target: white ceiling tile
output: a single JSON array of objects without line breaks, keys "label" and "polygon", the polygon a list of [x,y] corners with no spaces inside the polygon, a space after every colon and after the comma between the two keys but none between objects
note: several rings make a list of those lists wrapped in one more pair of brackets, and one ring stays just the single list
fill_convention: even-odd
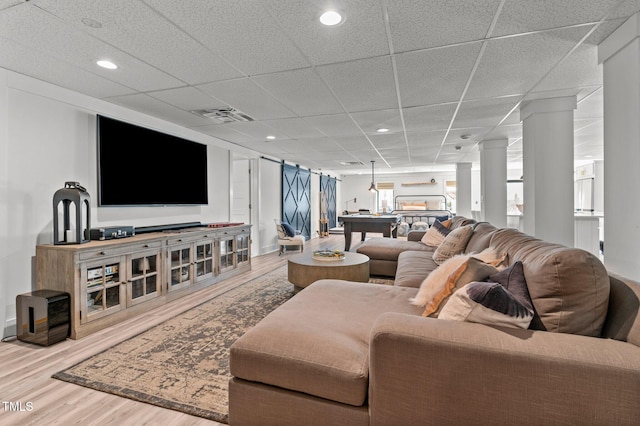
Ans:
[{"label": "white ceiling tile", "polygon": [[410,148],[412,152],[417,149],[427,148],[440,147],[443,141],[447,131],[418,131],[416,132],[408,132],[407,137],[409,141]]},{"label": "white ceiling tile", "polygon": [[[462,102],[453,124],[453,128],[487,127],[496,126],[514,109],[522,97],[520,96],[508,96],[504,97]],[[507,124],[515,124],[513,123],[504,123]]]},{"label": "white ceiling tile", "polygon": [[0,11],[20,4],[25,2],[22,0],[0,0]]},{"label": "white ceiling tile", "polygon": [[[195,84],[241,77],[241,73],[232,67],[220,57],[192,38],[143,2],[127,0],[111,0],[107,2],[99,0],[85,0],[81,2],[62,2],[54,0],[38,1],[38,7],[42,8],[93,36],[129,53],[146,62],[189,84]],[[83,24],[82,20],[89,18],[102,24],[100,28],[93,28]]]},{"label": "white ceiling tile", "polygon": [[240,145],[245,145],[252,142],[256,139],[254,138],[239,132],[223,124],[219,124],[215,125],[206,125],[202,126],[192,127],[193,130],[201,132],[218,138],[232,143],[236,143]]},{"label": "white ceiling tile", "polygon": [[595,22],[601,20],[611,8],[617,4],[620,0],[601,0],[595,1],[573,0],[510,0],[505,3],[492,35],[497,36],[557,28],[588,22]]},{"label": "white ceiling tile", "polygon": [[445,144],[455,145],[459,145],[464,146],[470,143],[475,144],[482,140],[486,138],[489,133],[494,127],[472,127],[470,128],[461,128],[451,129],[446,138]]},{"label": "white ceiling tile", "polygon": [[371,148],[371,144],[369,140],[364,136],[347,136],[345,137],[341,137],[337,139],[338,145],[342,148],[349,151],[356,150]]},{"label": "white ceiling tile", "polygon": [[542,81],[533,88],[534,92],[543,91],[558,90],[570,88],[601,85],[603,82],[602,65],[598,65],[598,59],[597,46],[589,45],[581,45],[576,49],[562,62],[554,67],[549,74],[546,75]]},{"label": "white ceiling tile", "polygon": [[403,114],[405,125],[407,131],[447,130],[457,106],[456,102],[449,104],[403,108]]},{"label": "white ceiling tile", "polygon": [[[251,122],[234,122],[222,124],[238,132],[242,133],[251,137],[256,141],[260,141],[262,142],[266,141],[266,136],[274,134],[274,130],[268,126],[264,122],[256,121]],[[284,133],[274,135],[280,138],[288,138]]]},{"label": "white ceiling tile", "polygon": [[247,114],[257,120],[266,120],[270,119],[294,117],[295,114],[258,86],[249,78],[244,78],[228,81],[208,83],[197,87],[212,96],[223,101],[229,106],[233,107]]},{"label": "white ceiling tile", "polygon": [[97,75],[58,60],[51,56],[27,48],[15,42],[0,37],[0,51],[2,55],[0,66],[13,71],[91,96],[98,98],[104,98],[110,96],[119,96],[133,93],[133,90]]},{"label": "white ceiling tile", "polygon": [[343,112],[342,107],[325,84],[311,68],[307,68],[277,73],[268,74],[254,77],[253,81],[271,94],[283,104],[299,116],[306,116],[337,113]]},{"label": "white ceiling tile", "polygon": [[327,83],[349,112],[365,111],[394,108],[398,107],[396,90],[391,61],[389,57],[378,57],[374,58],[322,66],[317,68],[320,75]]},{"label": "white ceiling tile", "polygon": [[484,136],[484,139],[490,140],[495,139],[508,138],[511,142],[517,139],[522,138],[522,124],[512,124],[510,125],[503,125],[498,127],[494,129],[489,133]]},{"label": "white ceiling tile", "polygon": [[405,0],[401,1],[389,2],[389,23],[395,52],[400,52],[427,48],[483,39],[485,37],[500,3],[500,0]]},{"label": "white ceiling tile", "polygon": [[599,25],[595,29],[592,34],[590,34],[585,42],[585,44],[597,46],[616,30],[619,26],[623,24],[628,18],[620,18],[618,19],[608,20],[603,22]]},{"label": "white ceiling tile", "polygon": [[287,119],[265,120],[263,123],[270,128],[289,137],[291,139],[297,139],[317,137],[323,136],[322,133],[303,119],[296,118]]},{"label": "white ceiling tile", "polygon": [[147,3],[213,52],[218,54],[246,75],[254,75],[290,69],[306,67],[310,65],[278,24],[267,12],[262,2],[254,1],[204,0],[191,0],[187,2],[179,0],[146,0]]},{"label": "white ceiling tile", "polygon": [[464,45],[396,55],[400,92],[402,99],[402,107],[445,103],[459,101],[481,47],[481,43],[473,43]]},{"label": "white ceiling tile", "polygon": [[626,20],[629,16],[633,15],[638,12],[640,12],[640,2],[637,0],[626,0],[622,1],[618,7],[613,9],[611,14],[606,17],[609,19],[623,18]]},{"label": "white ceiling tile", "polygon": [[374,146],[378,149],[394,149],[407,152],[407,145],[405,141],[403,133],[397,133],[395,134],[387,134],[373,135],[369,136]]},{"label": "white ceiling tile", "polygon": [[389,49],[382,10],[380,2],[368,0],[333,1],[332,7],[341,11],[345,19],[342,24],[334,27],[327,27],[321,24],[318,19],[321,14],[329,6],[324,2],[320,2],[293,0],[268,0],[266,4],[271,13],[312,64],[317,65],[346,61],[389,54]]},{"label": "white ceiling tile", "polygon": [[468,89],[466,99],[476,99],[507,95],[524,94],[531,90],[553,66],[573,48],[576,44],[587,32],[589,28],[580,27],[550,31],[489,41],[480,64]]},{"label": "white ceiling tile", "polygon": [[193,87],[188,86],[179,88],[164,90],[160,91],[148,92],[147,95],[163,101],[178,108],[188,111],[199,109],[214,108],[218,108],[226,106],[224,102],[209,95]]},{"label": "white ceiling tile", "polygon": [[352,113],[351,115],[358,125],[362,128],[365,133],[376,136],[378,128],[387,128],[390,134],[399,132],[403,132],[402,122],[398,108],[389,110],[367,111],[366,112]]},{"label": "white ceiling tile", "polygon": [[350,117],[346,114],[332,114],[330,115],[323,115],[303,118],[305,121],[316,128],[323,134],[327,136],[338,137],[359,135],[363,134]]},{"label": "white ceiling tile", "polygon": [[116,104],[172,122],[178,124],[188,127],[204,125],[208,123],[206,119],[200,118],[193,114],[184,111],[167,104],[159,100],[143,94],[132,94],[134,95],[119,96],[106,99],[109,102]]},{"label": "white ceiling tile", "polygon": [[[182,82],[134,57],[92,37],[71,26],[65,25],[62,21],[40,9],[35,7],[29,8],[14,8],[3,11],[0,15],[0,37],[15,41],[32,50],[47,54],[54,52],[58,59],[128,87],[142,91],[181,86]],[[109,59],[120,67],[115,70],[107,70],[95,65],[98,59]]]}]

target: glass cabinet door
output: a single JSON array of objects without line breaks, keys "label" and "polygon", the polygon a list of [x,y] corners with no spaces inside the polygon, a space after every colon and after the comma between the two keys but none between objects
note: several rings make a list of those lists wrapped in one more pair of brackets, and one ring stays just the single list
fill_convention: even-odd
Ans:
[{"label": "glass cabinet door", "polygon": [[130,262],[130,276],[127,282],[127,302],[128,306],[136,304],[158,296],[161,291],[161,285],[159,271],[159,264],[160,256],[159,252],[145,254],[132,256]]},{"label": "glass cabinet door", "polygon": [[120,257],[112,260],[89,265],[80,272],[83,276],[83,291],[81,315],[81,322],[86,322],[117,310],[123,309],[124,305],[124,293],[120,290],[125,276],[124,263]]},{"label": "glass cabinet door", "polygon": [[220,240],[220,270],[222,271],[234,268],[234,239],[232,238],[230,239],[226,239]]},{"label": "glass cabinet door", "polygon": [[248,262],[250,254],[249,252],[250,244],[250,237],[247,235],[238,235],[236,238],[236,248],[237,264],[239,265],[243,263]]},{"label": "glass cabinet door", "polygon": [[191,256],[191,248],[189,245],[171,248],[168,253],[168,263],[170,266],[168,270],[169,275],[168,280],[169,284],[168,289],[169,291],[189,285],[192,281]]},{"label": "glass cabinet door", "polygon": [[195,268],[196,280],[200,281],[211,276],[214,272],[215,259],[214,254],[214,240],[205,240],[207,241],[197,242],[195,248]]}]

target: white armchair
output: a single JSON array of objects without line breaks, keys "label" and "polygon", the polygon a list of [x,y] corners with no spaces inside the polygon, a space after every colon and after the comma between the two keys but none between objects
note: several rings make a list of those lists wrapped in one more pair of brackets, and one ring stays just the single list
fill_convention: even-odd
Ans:
[{"label": "white armchair", "polygon": [[292,236],[288,236],[281,222],[276,220],[275,221],[278,234],[279,255],[286,251],[286,247],[291,246],[299,246],[301,251],[304,251],[305,236],[300,234],[299,231],[296,231],[296,235]]}]

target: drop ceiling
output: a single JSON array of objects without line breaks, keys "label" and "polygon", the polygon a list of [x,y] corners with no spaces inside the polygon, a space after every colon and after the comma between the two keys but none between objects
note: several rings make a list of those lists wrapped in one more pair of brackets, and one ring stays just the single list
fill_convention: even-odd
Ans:
[{"label": "drop ceiling", "polygon": [[[523,100],[576,94],[579,103],[575,116],[575,160],[602,159],[602,67],[597,64],[597,45],[640,8],[638,0],[276,0],[67,0],[0,0],[0,67],[158,117],[251,150],[317,170],[330,170],[343,174],[368,172],[370,161],[375,159],[377,172],[451,169],[456,162],[479,162],[478,143],[484,139],[509,138],[508,161],[517,167],[522,161],[522,133],[518,109]],[[231,107],[251,117],[255,121],[227,122],[199,116],[190,111]],[[318,21],[319,14],[331,5],[346,17],[337,27],[323,27]],[[109,59],[119,66],[113,72],[96,66],[98,59]],[[382,126],[391,130],[383,134],[375,131]]]}]

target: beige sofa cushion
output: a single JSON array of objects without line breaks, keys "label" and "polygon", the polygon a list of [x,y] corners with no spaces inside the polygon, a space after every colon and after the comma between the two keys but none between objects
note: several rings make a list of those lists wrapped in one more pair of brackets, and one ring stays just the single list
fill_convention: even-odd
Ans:
[{"label": "beige sofa cushion", "polygon": [[487,222],[480,222],[473,225],[474,231],[465,249],[465,253],[478,253],[484,250],[489,246],[492,235],[492,233],[499,229]]},{"label": "beige sofa cushion", "polygon": [[522,261],[527,284],[535,310],[539,317],[534,318],[531,328],[556,332],[577,334],[589,336],[599,336],[606,316],[609,296],[609,278],[603,264],[592,254],[583,250],[546,242],[524,234],[514,229],[501,229],[493,233],[490,245],[500,251],[507,251],[509,258],[509,262]]},{"label": "beige sofa cushion", "polygon": [[439,266],[433,260],[433,253],[426,251],[407,251],[400,254],[398,258],[398,266],[394,281],[395,286],[419,288],[427,275],[428,275]]},{"label": "beige sofa cushion", "polygon": [[356,250],[359,253],[367,255],[370,259],[396,261],[400,253],[410,250],[415,251],[425,251],[433,253],[433,248],[426,245],[418,241],[410,241],[400,240],[393,238],[372,238],[362,243]]},{"label": "beige sofa cushion", "polygon": [[266,384],[356,406],[362,406],[367,400],[369,377],[369,339],[373,323],[384,312],[394,312],[420,315],[423,309],[409,304],[408,299],[415,295],[418,289],[335,280],[320,280],[309,286],[271,313],[232,345],[230,371],[237,378]]}]

